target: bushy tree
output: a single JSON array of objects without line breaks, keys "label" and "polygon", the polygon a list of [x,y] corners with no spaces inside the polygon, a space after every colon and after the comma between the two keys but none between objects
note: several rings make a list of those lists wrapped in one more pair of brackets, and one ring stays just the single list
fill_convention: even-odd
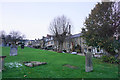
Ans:
[{"label": "bushy tree", "polygon": [[88,18],[86,18],[85,23],[85,27],[82,32],[83,34],[84,39],[85,37],[86,43],[89,47],[90,46],[98,47],[99,46],[104,49],[109,53],[112,55],[115,55],[116,54],[115,50],[118,49],[119,49],[120,45],[120,43],[117,41],[120,39],[116,40],[115,36],[118,35],[120,26],[120,13],[116,8],[115,6],[117,5],[113,2],[102,2],[97,4],[96,4],[95,8],[92,10],[91,11],[91,15],[90,13]]},{"label": "bushy tree", "polygon": [[0,38],[5,38],[6,34],[7,33],[3,30],[4,31],[0,31]]}]

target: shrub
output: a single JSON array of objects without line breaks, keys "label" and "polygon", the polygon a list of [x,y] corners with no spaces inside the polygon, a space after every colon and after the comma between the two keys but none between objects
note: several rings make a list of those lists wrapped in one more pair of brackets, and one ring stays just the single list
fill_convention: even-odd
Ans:
[{"label": "shrub", "polygon": [[75,46],[76,52],[82,53],[81,52],[81,47],[78,43],[76,47]]},{"label": "shrub", "polygon": [[101,61],[105,62],[109,62],[109,57],[110,56],[104,55],[101,57]]},{"label": "shrub", "polygon": [[117,59],[113,56],[104,55],[101,57],[101,61],[111,63],[118,63],[119,62],[118,59]]},{"label": "shrub", "polygon": [[75,45],[73,45],[72,48],[72,52],[76,51],[75,50]]},{"label": "shrub", "polygon": [[80,53],[81,52],[78,48],[76,51],[76,52]]},{"label": "shrub", "polygon": [[62,51],[66,53],[68,51],[64,50]]}]

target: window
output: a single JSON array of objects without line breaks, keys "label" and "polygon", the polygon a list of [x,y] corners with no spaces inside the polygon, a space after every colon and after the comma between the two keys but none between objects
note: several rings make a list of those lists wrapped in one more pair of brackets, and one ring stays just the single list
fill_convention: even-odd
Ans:
[{"label": "window", "polygon": [[53,44],[53,41],[51,41],[51,44]]},{"label": "window", "polygon": [[87,48],[84,48],[84,52],[87,52]]},{"label": "window", "polygon": [[70,48],[69,42],[67,45],[67,48]]}]

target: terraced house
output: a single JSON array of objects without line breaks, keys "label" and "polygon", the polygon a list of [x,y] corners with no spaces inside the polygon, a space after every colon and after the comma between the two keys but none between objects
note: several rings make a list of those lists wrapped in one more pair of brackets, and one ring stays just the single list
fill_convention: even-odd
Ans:
[{"label": "terraced house", "polygon": [[[85,43],[85,41],[82,36],[82,33],[78,33],[78,34],[71,35],[67,37],[66,38],[63,44],[63,51],[68,53],[75,52],[82,54],[86,53],[88,47]],[[58,49],[58,41],[55,41],[54,36],[52,35],[48,35],[47,33],[47,36],[42,38],[42,39],[34,41],[33,45],[39,45],[41,49],[44,49],[57,51]],[[91,47],[94,54],[97,53],[103,53],[103,51],[99,46],[97,47]]]},{"label": "terraced house", "polygon": [[54,37],[52,35],[48,35],[48,33],[46,37],[43,36],[42,40],[41,38],[41,47],[42,49],[46,49],[53,50],[54,46]]},{"label": "terraced house", "polygon": [[78,33],[78,34],[68,36],[63,44],[63,47],[66,51],[67,52],[75,51],[79,53],[84,53],[84,48],[87,47],[84,43],[85,42],[82,37],[81,38],[82,33]]},{"label": "terraced house", "polygon": [[[77,34],[71,35],[67,37],[63,45],[63,49],[67,50],[65,51],[71,53],[72,52],[76,52],[82,54],[86,53],[88,48],[88,47],[85,43],[87,42],[83,39],[82,34],[83,33],[79,33]],[[92,52],[95,54],[96,53],[103,53],[103,51],[99,46],[97,47],[90,47],[92,48]]]}]

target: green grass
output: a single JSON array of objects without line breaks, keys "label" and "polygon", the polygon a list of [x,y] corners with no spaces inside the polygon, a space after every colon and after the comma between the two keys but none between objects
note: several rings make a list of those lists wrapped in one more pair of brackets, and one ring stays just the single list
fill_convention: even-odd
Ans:
[{"label": "green grass", "polygon": [[[2,50],[2,54],[8,56],[5,59],[5,63],[13,62],[17,62],[22,63],[24,61],[36,61],[47,62],[48,64],[35,67],[28,67],[24,66],[17,68],[10,68],[7,66],[5,66],[5,69],[2,74],[3,78],[24,78],[24,75],[26,75],[25,79],[26,78],[118,78],[118,65],[114,64],[112,64],[100,62],[100,60],[98,59],[93,58],[93,67],[94,71],[92,72],[85,72],[85,56],[73,55],[72,54],[58,53],[51,51],[37,49],[33,49],[31,48],[25,47],[25,49],[20,49],[20,46],[18,49],[18,55],[16,56],[9,56],[10,50],[10,48],[8,47],[3,47]],[[78,69],[73,69],[63,66],[65,64],[69,64],[78,67]]]}]

